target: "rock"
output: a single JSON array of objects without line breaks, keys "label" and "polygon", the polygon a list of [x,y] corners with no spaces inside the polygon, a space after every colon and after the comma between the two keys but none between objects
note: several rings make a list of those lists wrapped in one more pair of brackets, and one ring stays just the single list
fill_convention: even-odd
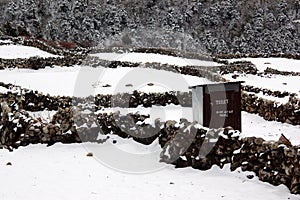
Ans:
[{"label": "rock", "polygon": [[47,125],[46,127],[45,125],[42,129],[43,133],[48,134],[49,132]]},{"label": "rock", "polygon": [[255,144],[259,146],[261,146],[263,144],[264,140],[265,139],[259,138],[255,138],[254,141]]},{"label": "rock", "polygon": [[285,134],[281,134],[281,136],[278,141],[280,143],[278,144],[283,144],[287,146],[288,147],[292,147],[293,146],[291,142],[283,135]]},{"label": "rock", "polygon": [[55,132],[55,128],[50,128],[49,133],[51,136],[55,135],[56,131]]},{"label": "rock", "polygon": [[247,175],[248,180],[249,179],[253,179],[254,177],[254,175]]},{"label": "rock", "polygon": [[93,154],[94,153],[90,152],[89,153],[88,152],[86,156],[89,157],[93,157]]}]

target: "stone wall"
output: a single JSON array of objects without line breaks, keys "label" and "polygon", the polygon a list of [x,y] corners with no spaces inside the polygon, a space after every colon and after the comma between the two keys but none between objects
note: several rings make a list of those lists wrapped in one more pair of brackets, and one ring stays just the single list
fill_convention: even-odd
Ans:
[{"label": "stone wall", "polygon": [[57,55],[66,56],[77,54],[87,54],[85,53],[89,50],[83,48],[79,48],[79,47],[72,49],[67,49],[60,45],[59,44],[58,42],[48,40],[40,39],[25,37],[18,37],[4,36],[0,36],[0,40],[9,40],[13,43],[11,44],[17,44],[22,45],[35,47],[47,52]]},{"label": "stone wall", "polygon": [[[191,92],[180,92],[158,93],[147,93],[135,91],[131,93],[125,93],[113,95],[103,95],[99,94],[94,97],[90,96],[89,98],[63,97],[57,96],[53,97],[34,91],[24,89],[20,89],[20,93],[12,93],[0,94],[0,98],[1,102],[9,102],[10,105],[16,105],[20,108],[30,111],[40,111],[45,109],[50,110],[58,110],[58,108],[62,108],[71,107],[75,105],[90,103],[94,104],[94,111],[99,110],[104,107],[107,108],[114,107],[135,108],[141,105],[145,107],[150,107],[154,105],[161,106],[165,106],[171,104],[180,105],[184,107],[192,107],[192,96]],[[266,120],[273,121],[277,121],[294,125],[300,125],[300,99],[296,96],[290,94],[290,99],[286,104],[282,104],[272,101],[257,97],[255,94],[249,94],[246,92],[242,92],[242,110],[251,113],[258,114]],[[0,83],[0,86],[7,88],[11,88],[15,86],[8,84]],[[278,96],[286,95],[280,93]]]},{"label": "stone wall", "polygon": [[196,66],[182,66],[172,65],[157,63],[143,63],[145,64],[139,63],[124,62],[118,61],[109,61],[100,59],[97,57],[88,56],[83,62],[82,64],[84,65],[88,65],[94,67],[105,67],[110,68],[125,67],[129,67],[133,68],[136,67],[153,69],[160,70],[168,71],[181,74],[194,76],[206,78],[211,81],[216,82],[224,82],[227,80],[217,73],[219,68],[218,66],[214,67]]},{"label": "stone wall", "polygon": [[276,74],[275,75],[291,76],[300,76],[300,72],[295,72],[281,71],[267,67],[267,68],[268,69],[264,70],[264,74],[267,75],[267,74],[272,75]]},{"label": "stone wall", "polygon": [[133,93],[125,93],[113,95],[102,95],[100,94],[95,97],[95,103],[98,108],[105,107],[107,108],[112,107],[135,108],[141,105],[144,107],[152,107],[153,105],[160,106],[165,106],[169,104],[171,104],[180,105],[184,107],[191,107],[192,105],[192,93],[190,92],[176,92],[154,93],[147,93],[135,91],[131,92]]},{"label": "stone wall", "polygon": [[[300,194],[300,167],[299,163],[300,159],[299,146],[292,146],[287,139],[283,136],[276,142],[265,141],[264,139],[252,137],[244,138],[240,138],[237,133],[229,128],[207,131],[203,129],[197,129],[192,123],[186,123],[181,128],[174,125],[174,123],[167,122],[161,131],[159,139],[160,144],[163,149],[161,158],[163,162],[171,163],[180,168],[190,166],[196,169],[205,170],[210,169],[213,165],[217,165],[222,168],[225,164],[229,164],[232,171],[240,168],[244,171],[250,171],[255,173],[261,181],[267,182],[276,186],[282,184],[286,185],[293,194]],[[253,176],[248,176],[248,178],[253,178]],[[187,146],[187,142],[191,144]],[[177,138],[183,138],[180,140]]]},{"label": "stone wall", "polygon": [[270,57],[283,58],[294,59],[299,60],[300,58],[300,54],[296,54],[278,53],[255,53],[253,54],[220,54],[214,55],[219,59],[226,59],[243,58],[247,57],[254,58],[272,58]]},{"label": "stone wall", "polygon": [[242,110],[246,111],[246,112],[258,114],[266,120],[271,121],[277,121],[294,125],[300,125],[300,99],[295,97],[296,96],[291,96],[288,102],[285,104],[276,103],[276,102],[260,98],[253,94],[249,94],[243,91],[242,96]]},{"label": "stone wall", "polygon": [[[253,171],[260,180],[276,185],[285,184],[293,194],[300,194],[300,151],[299,146],[294,146],[283,136],[276,142],[271,142],[265,141],[261,138],[240,138],[238,132],[233,130],[229,127],[224,129],[212,130],[203,129],[198,127],[184,119],[178,124],[173,121],[168,121],[164,123],[156,120],[154,125],[150,125],[144,122],[149,116],[129,114],[125,116],[115,113],[90,114],[82,113],[80,108],[76,107],[61,109],[55,114],[51,122],[45,123],[37,119],[31,118],[25,110],[15,110],[7,104],[2,103],[0,107],[0,138],[1,146],[12,150],[16,148],[30,144],[42,143],[51,145],[57,142],[67,143],[84,142],[93,142],[102,143],[106,141],[110,134],[115,134],[123,138],[131,138],[140,143],[147,145],[151,144],[154,140],[158,139],[162,148],[161,157],[161,161],[175,165],[177,167],[191,167],[201,170],[208,170],[214,165],[222,167],[226,164],[230,164],[232,172],[240,167],[243,171]],[[99,135],[107,135],[106,139],[97,139]],[[248,178],[253,178],[253,176],[248,176]]]},{"label": "stone wall", "polygon": [[41,40],[29,38],[17,37],[12,37],[4,36],[0,38],[1,39],[8,40],[12,41],[12,44],[18,44],[22,45],[35,47],[47,52],[57,55],[60,55],[60,57],[50,57],[46,58],[38,57],[32,57],[28,59],[20,59],[22,58],[14,59],[4,59],[0,58],[0,69],[9,68],[20,68],[37,69],[44,68],[47,66],[72,66],[81,63],[86,56],[87,50],[79,48],[72,51],[52,45],[52,46],[45,42]]},{"label": "stone wall", "polygon": [[243,85],[241,86],[243,91],[247,92],[251,92],[256,93],[256,94],[261,93],[265,95],[281,98],[287,97],[288,96],[293,97],[298,96],[294,93],[292,93],[292,94],[288,92],[274,91],[267,89],[260,88],[252,86],[247,85],[243,86]]},{"label": "stone wall", "polygon": [[81,63],[83,58],[82,56],[76,56],[72,55],[74,56],[56,57],[50,57],[46,58],[38,57],[31,57],[27,59],[17,58],[19,59],[4,59],[0,58],[0,69],[11,68],[19,68],[36,69],[34,70],[41,69],[46,67],[59,66],[72,66]]},{"label": "stone wall", "polygon": [[218,66],[218,70],[219,74],[223,75],[226,74],[234,73],[236,72],[240,74],[251,74],[256,75],[258,72],[258,70],[254,64],[250,62],[246,61],[239,61],[230,63],[227,62],[222,65]]}]

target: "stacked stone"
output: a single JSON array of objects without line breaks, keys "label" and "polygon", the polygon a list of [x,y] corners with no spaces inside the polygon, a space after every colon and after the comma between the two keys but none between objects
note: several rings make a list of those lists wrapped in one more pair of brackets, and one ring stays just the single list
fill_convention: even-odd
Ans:
[{"label": "stacked stone", "polygon": [[256,95],[243,92],[242,95],[242,110],[246,111],[246,112],[258,114],[266,120],[273,121],[278,121],[294,125],[300,125],[300,114],[299,110],[300,106],[300,99],[295,96],[290,96],[290,97],[289,101],[285,104],[279,104],[273,101],[264,99],[262,98],[258,98]]},{"label": "stacked stone", "polygon": [[118,113],[106,114],[108,113],[96,114],[93,112],[88,112],[84,109],[75,107],[71,108],[59,109],[50,123],[45,123],[38,119],[31,118],[25,110],[18,110],[3,102],[0,107],[0,136],[1,146],[5,148],[11,149],[30,144],[45,143],[49,145],[59,142],[65,143],[86,142],[88,141],[101,143],[107,139],[98,139],[100,135],[116,134],[123,138],[131,138],[140,143],[148,145],[157,139],[162,148],[161,161],[174,164],[177,167],[186,167],[190,166],[196,169],[205,170],[210,169],[214,164],[222,167],[226,164],[231,164],[231,169],[234,170],[240,168],[245,171],[253,171],[263,181],[268,182],[274,185],[284,184],[290,189],[292,193],[299,194],[300,190],[299,178],[300,176],[300,151],[299,146],[293,146],[284,138],[276,142],[267,142],[260,138],[239,138],[238,132],[233,130],[229,127],[224,129],[210,130],[199,128],[193,123],[189,122],[185,119],[181,119],[180,123],[173,121],[168,121],[164,124],[156,120],[154,126],[146,123],[145,121],[149,116],[134,114],[130,114],[123,116]]},{"label": "stacked stone", "polygon": [[252,86],[247,85],[245,86],[241,85],[243,86],[241,86],[243,91],[249,92],[258,93],[262,92],[264,95],[272,96],[280,98],[283,98],[287,96],[296,96],[295,92],[294,94],[293,92],[292,94],[288,92],[274,91],[268,89],[260,88]]},{"label": "stacked stone", "polygon": [[254,64],[250,62],[246,61],[236,61],[238,62],[228,63],[227,64],[218,66],[219,73],[223,75],[226,74],[238,73],[241,74],[251,74],[256,75],[258,72],[258,70]]},{"label": "stacked stone", "polygon": [[246,138],[242,139],[243,144],[242,148],[238,152],[233,155],[231,169],[234,170],[240,167],[244,171],[254,171],[261,181],[268,182],[276,186],[282,184],[286,185],[290,189],[292,193],[299,194],[300,190],[299,173],[300,168],[299,164],[300,154],[298,153],[299,147],[289,145],[281,144],[281,142],[267,142],[260,138]]},{"label": "stacked stone", "polygon": [[191,107],[192,105],[192,96],[191,92],[177,92],[155,93],[147,93],[135,91],[134,90],[132,94],[128,93],[125,93],[113,95],[100,95],[100,94],[95,97],[95,103],[98,109],[102,107],[116,107],[131,108],[135,108],[141,105],[144,107],[150,107],[154,105],[167,106],[165,105],[171,104],[180,105],[184,107]]},{"label": "stacked stone", "polygon": [[254,58],[269,58],[273,57],[282,58],[294,59],[299,60],[300,58],[300,54],[292,54],[284,53],[286,54],[278,53],[270,53],[266,54],[266,53],[259,54],[255,53],[257,54],[218,54],[214,56],[218,59],[226,59],[243,58],[247,57]]},{"label": "stacked stone", "polygon": [[13,105],[17,108],[22,109],[29,111],[54,110],[58,110],[59,107],[63,108],[72,106],[72,98],[68,97],[64,97],[56,96],[52,97],[49,95],[44,95],[40,93],[33,91],[29,91],[23,94],[8,92],[4,94],[0,92],[0,102],[7,102],[8,104]]},{"label": "stacked stone", "polygon": [[226,164],[230,164],[232,172],[240,168],[244,171],[249,171],[253,172],[258,176],[260,180],[276,185],[285,184],[293,194],[300,194],[300,146],[293,146],[283,135],[278,142],[268,142],[261,138],[250,137],[248,138],[241,138],[229,127],[224,129],[212,130],[197,129],[189,124],[177,125],[171,121],[166,123],[160,134],[159,142],[163,150],[161,158],[163,162],[171,163],[178,167],[192,167],[196,169],[205,170],[210,169],[214,164],[222,167]]},{"label": "stacked stone", "polygon": [[44,143],[50,145],[58,142],[67,143],[73,143],[80,142],[80,138],[77,136],[76,129],[67,133],[63,127],[65,126],[64,121],[62,121],[62,124],[56,124],[55,119],[49,123],[43,122],[43,120],[39,118],[35,119],[29,116],[29,114],[24,110],[15,110],[6,103],[1,103],[1,119],[0,121],[1,125],[0,132],[1,146],[11,150],[20,146],[26,146],[30,144]]},{"label": "stacked stone", "polygon": [[0,69],[11,68],[20,68],[33,69],[37,70],[38,69],[42,69],[48,66],[50,67],[55,66],[68,66],[66,67],[72,66],[78,64],[80,64],[84,58],[83,56],[79,55],[68,55],[70,56],[58,57],[49,57],[45,58],[41,57],[32,57],[24,59],[23,58],[11,59],[4,59],[0,58]]},{"label": "stacked stone", "polygon": [[267,67],[267,69],[265,69],[263,74],[266,75],[275,75],[273,74],[277,75],[290,76],[300,76],[300,72],[295,72],[281,71],[271,68]]},{"label": "stacked stone", "polygon": [[97,119],[101,130],[104,134],[115,134],[123,138],[132,138],[136,141],[143,144],[148,145],[158,138],[161,124],[159,120],[156,120],[154,126],[151,125],[144,122],[144,121],[151,116],[148,116],[136,114],[129,114],[122,116],[118,113],[109,114],[103,113],[104,114],[99,114]]}]

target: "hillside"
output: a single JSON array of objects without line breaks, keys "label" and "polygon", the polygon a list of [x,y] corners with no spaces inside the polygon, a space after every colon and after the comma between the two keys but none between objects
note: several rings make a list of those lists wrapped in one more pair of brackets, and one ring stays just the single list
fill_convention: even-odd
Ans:
[{"label": "hillside", "polygon": [[191,51],[204,51],[215,54],[262,53],[297,53],[299,46],[299,34],[300,27],[299,0],[226,0],[222,1],[210,0],[194,0],[158,1],[154,0],[148,1],[126,0],[128,1],[112,0],[58,0],[51,1],[47,0],[14,0],[10,2],[6,1],[0,5],[0,10],[4,10],[4,15],[0,16],[1,28],[3,34],[15,36],[20,35],[28,35],[33,37],[53,40],[74,42],[82,46],[100,45],[105,46],[129,46],[152,47],[169,47]]}]

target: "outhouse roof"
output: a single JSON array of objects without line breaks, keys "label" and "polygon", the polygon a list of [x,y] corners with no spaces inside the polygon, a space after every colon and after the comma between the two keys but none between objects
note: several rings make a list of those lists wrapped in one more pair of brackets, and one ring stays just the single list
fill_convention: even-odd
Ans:
[{"label": "outhouse roof", "polygon": [[206,84],[202,84],[193,86],[190,86],[189,89],[193,89],[199,87],[213,86],[222,85],[238,84],[244,83],[244,81],[236,81],[232,82],[218,82]]}]

